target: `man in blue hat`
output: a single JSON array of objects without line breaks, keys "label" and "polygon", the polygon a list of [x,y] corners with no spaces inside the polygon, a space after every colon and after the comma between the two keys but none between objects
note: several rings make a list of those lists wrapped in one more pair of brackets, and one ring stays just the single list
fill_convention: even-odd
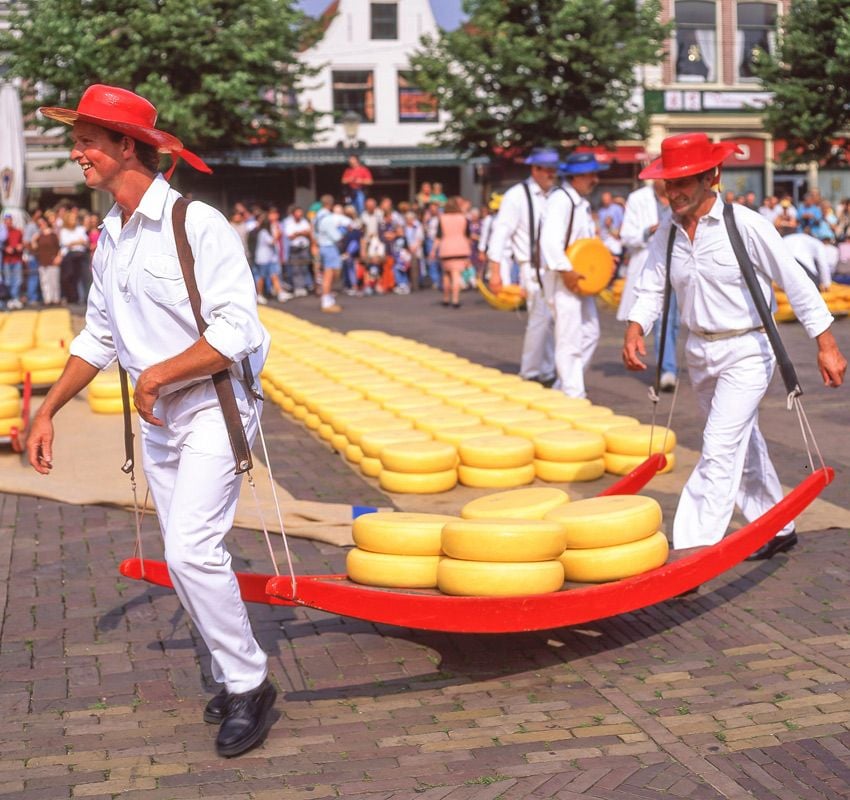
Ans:
[{"label": "man in blue hat", "polygon": [[539,237],[542,217],[546,201],[556,182],[560,156],[554,148],[534,148],[524,162],[530,166],[530,177],[505,191],[491,233],[487,256],[489,263],[489,284],[494,293],[502,288],[501,264],[512,257],[520,266],[520,282],[525,292],[528,316],[520,367],[520,377],[549,384],[555,377],[553,326],[552,314],[542,297],[542,277],[543,264],[540,256]]},{"label": "man in blue hat", "polygon": [[607,164],[600,163],[592,153],[573,153],[561,167],[567,180],[548,197],[540,239],[543,259],[547,267],[543,280],[543,289],[554,316],[555,334],[555,361],[560,388],[567,396],[581,398],[586,396],[584,375],[599,341],[600,329],[594,297],[579,294],[582,277],[574,271],[565,251],[575,240],[596,237],[596,229],[588,199],[599,181],[598,173],[609,168]]}]

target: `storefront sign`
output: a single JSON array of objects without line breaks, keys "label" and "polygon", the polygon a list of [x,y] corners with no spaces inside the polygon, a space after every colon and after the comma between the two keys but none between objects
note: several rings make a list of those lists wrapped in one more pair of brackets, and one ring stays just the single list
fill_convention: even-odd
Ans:
[{"label": "storefront sign", "polygon": [[768,92],[715,92],[707,91],[702,93],[703,110],[760,110],[768,103],[772,95]]}]

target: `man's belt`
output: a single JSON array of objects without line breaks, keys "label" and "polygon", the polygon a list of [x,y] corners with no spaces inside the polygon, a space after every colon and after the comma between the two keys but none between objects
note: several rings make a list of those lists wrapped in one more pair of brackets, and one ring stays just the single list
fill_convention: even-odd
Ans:
[{"label": "man's belt", "polygon": [[712,332],[693,329],[690,332],[701,338],[710,341],[714,341],[732,338],[742,336],[754,332],[760,332],[765,333],[765,326],[759,326],[742,329],[738,329],[716,332]]}]

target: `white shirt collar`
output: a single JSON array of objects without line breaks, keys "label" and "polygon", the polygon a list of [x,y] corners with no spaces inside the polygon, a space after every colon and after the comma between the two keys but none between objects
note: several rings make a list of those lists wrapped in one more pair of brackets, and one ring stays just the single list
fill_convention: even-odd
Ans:
[{"label": "white shirt collar", "polygon": [[[158,173],[146,191],[131,217],[140,214],[152,221],[160,220],[164,213],[165,205],[170,186],[161,173]],[[120,207],[116,202],[103,220],[103,227],[114,242],[118,241],[122,227]]]}]

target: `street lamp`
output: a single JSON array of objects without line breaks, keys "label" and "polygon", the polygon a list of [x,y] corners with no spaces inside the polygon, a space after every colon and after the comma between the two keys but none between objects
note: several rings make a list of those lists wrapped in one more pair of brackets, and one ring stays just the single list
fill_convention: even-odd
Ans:
[{"label": "street lamp", "polygon": [[361,117],[359,113],[353,110],[349,110],[342,115],[341,122],[346,140],[344,144],[345,148],[358,148],[360,144],[357,138]]}]

